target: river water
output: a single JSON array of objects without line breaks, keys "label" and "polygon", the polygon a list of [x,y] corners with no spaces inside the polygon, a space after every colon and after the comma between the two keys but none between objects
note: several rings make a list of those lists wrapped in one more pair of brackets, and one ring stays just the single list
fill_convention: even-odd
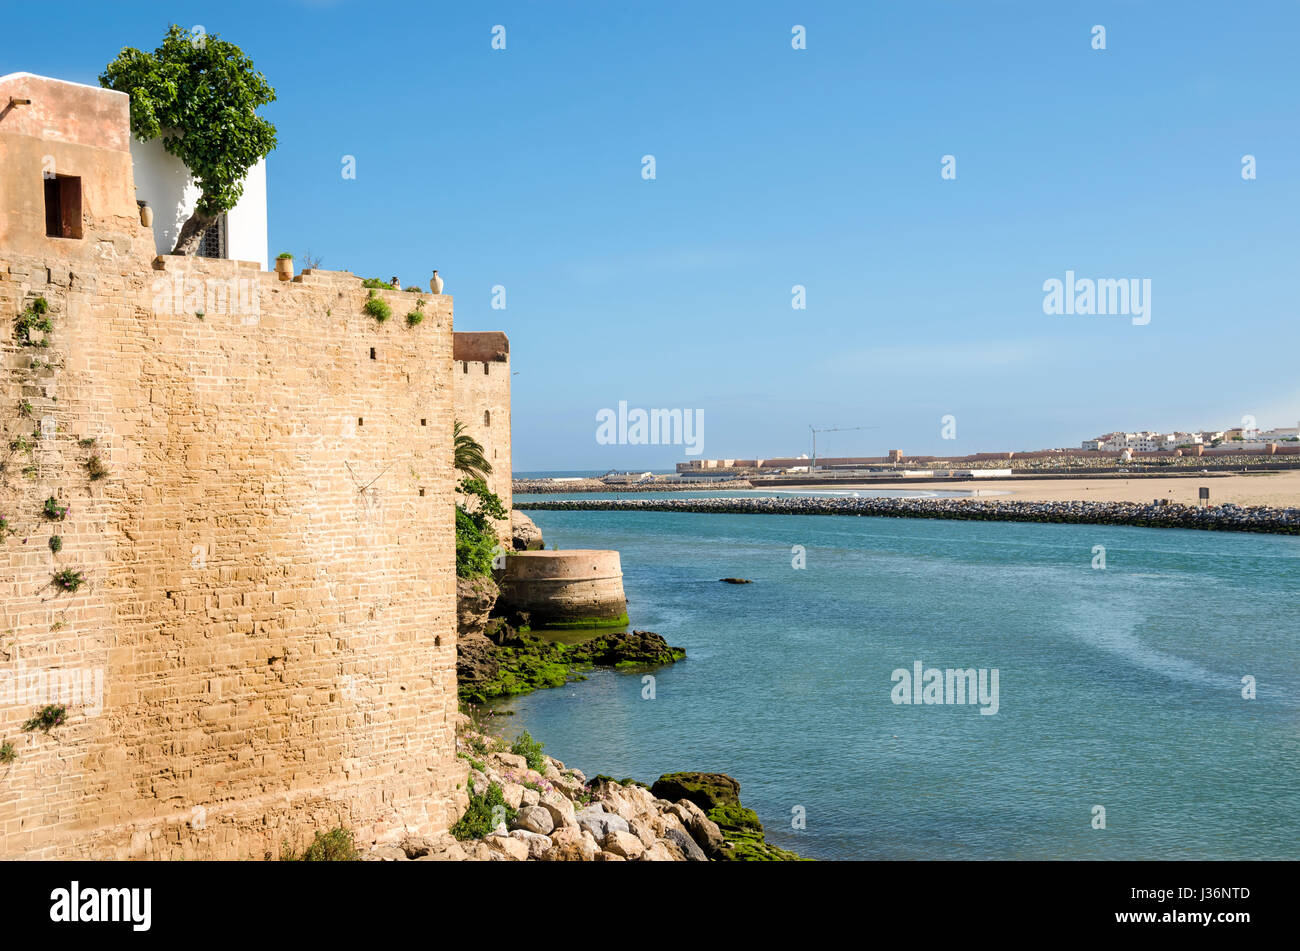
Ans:
[{"label": "river water", "polygon": [[[1300,858],[1300,538],[1123,527],[813,516],[709,515],[694,513],[533,511],[549,545],[620,550],[632,627],[656,631],[689,651],[686,661],[653,672],[653,700],[640,672],[597,671],[584,681],[514,699],[505,733],[527,728],[558,758],[587,772],[652,781],[663,772],[687,769],[724,771],[737,778],[773,842],[814,858],[1069,859]],[[998,672],[997,709],[990,703],[895,704],[895,670],[912,670],[933,668]],[[1254,678],[1256,699],[1243,698],[1243,678]],[[749,586],[719,583],[732,575],[754,580]]]}]

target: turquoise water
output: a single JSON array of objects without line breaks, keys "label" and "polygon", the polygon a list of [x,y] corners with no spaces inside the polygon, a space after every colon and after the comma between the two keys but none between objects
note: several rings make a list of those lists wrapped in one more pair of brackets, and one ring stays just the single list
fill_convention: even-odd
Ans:
[{"label": "turquoise water", "polygon": [[[996,858],[1213,859],[1300,858],[1300,639],[1294,611],[1300,586],[1300,538],[1135,528],[836,517],[534,511],[549,545],[620,549],[632,623],[688,648],[687,660],[655,671],[655,700],[643,700],[641,675],[598,670],[589,680],[515,699],[505,732],[528,728],[559,758],[586,771],[652,780],[665,771],[718,769],[736,777],[774,842],[814,858]],[[999,710],[982,716],[977,705],[894,705],[892,673],[919,660],[927,667],[999,669]],[[1258,699],[1241,698],[1244,675],[1257,679]],[[791,568],[794,545],[805,546],[806,569]],[[1096,804],[1106,809],[1106,829],[1090,828]],[[1092,569],[1096,544],[1106,547],[1106,570]],[[806,813],[806,830],[791,828],[796,806]],[[720,584],[727,575],[754,579],[750,586]]]}]

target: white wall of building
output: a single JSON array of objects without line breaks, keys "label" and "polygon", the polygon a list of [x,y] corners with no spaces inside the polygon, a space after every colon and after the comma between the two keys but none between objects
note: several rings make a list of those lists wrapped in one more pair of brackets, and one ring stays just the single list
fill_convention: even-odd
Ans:
[{"label": "white wall of building", "polygon": [[[137,199],[147,201],[154,213],[153,229],[158,254],[166,254],[172,250],[182,226],[192,213],[201,193],[183,162],[165,151],[160,138],[145,142],[133,139],[131,145]],[[227,213],[228,239],[227,253],[230,259],[257,262],[263,270],[269,270],[267,200],[265,161],[261,160],[249,171],[239,203]]]}]

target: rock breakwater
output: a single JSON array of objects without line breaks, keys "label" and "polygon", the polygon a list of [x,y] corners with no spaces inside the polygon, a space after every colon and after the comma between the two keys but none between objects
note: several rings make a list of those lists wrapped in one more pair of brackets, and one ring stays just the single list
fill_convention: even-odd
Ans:
[{"label": "rock breakwater", "polygon": [[1007,499],[947,499],[758,497],[723,499],[678,499],[558,500],[515,503],[517,508],[536,510],[601,511],[652,511],[725,514],[833,515],[1084,524],[1102,524],[1284,534],[1300,534],[1300,508],[1224,505],[1209,507],[1121,502],[1062,501],[1042,502]]}]

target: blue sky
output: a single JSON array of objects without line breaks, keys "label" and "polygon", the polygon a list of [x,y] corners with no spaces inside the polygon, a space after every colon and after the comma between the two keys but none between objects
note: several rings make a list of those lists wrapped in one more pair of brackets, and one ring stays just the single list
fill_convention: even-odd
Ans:
[{"label": "blue sky", "polygon": [[[954,453],[1067,445],[1109,429],[1227,427],[1251,413],[1264,428],[1300,422],[1297,209],[1300,205],[1300,5],[1125,2],[546,2],[454,4],[296,0],[226,3],[66,3],[57,43],[38,44],[51,12],[40,4],[6,4],[0,73],[23,70],[89,83],[124,44],[152,50],[172,21],[240,43],[279,92],[266,114],[279,128],[280,147],[268,158],[271,250],[322,255],[324,267],[423,282],[437,266],[455,303],[458,330],[504,329],[513,341],[515,469],[667,467],[685,457],[680,447],[598,445],[596,412],[619,404],[704,410],[704,457],[775,456],[809,451],[808,425],[875,428],[821,436],[820,454]],[[1043,314],[1044,280],[1078,276],[1151,280],[1151,321]],[[807,50],[791,49],[793,25],[806,26]],[[941,156],[955,155],[957,178],[941,179]],[[1257,180],[1241,179],[1244,154],[1256,156]],[[1091,49],[1093,25],[1105,25],[1107,50]],[[641,157],[655,155],[657,179],[643,181]],[[941,439],[941,417],[955,416],[957,439]],[[791,309],[794,284],[806,286],[807,309]],[[493,286],[506,287],[506,310],[491,309]],[[506,27],[506,50],[491,49],[494,25]],[[344,155],[356,156],[356,180],[340,175]]]}]

